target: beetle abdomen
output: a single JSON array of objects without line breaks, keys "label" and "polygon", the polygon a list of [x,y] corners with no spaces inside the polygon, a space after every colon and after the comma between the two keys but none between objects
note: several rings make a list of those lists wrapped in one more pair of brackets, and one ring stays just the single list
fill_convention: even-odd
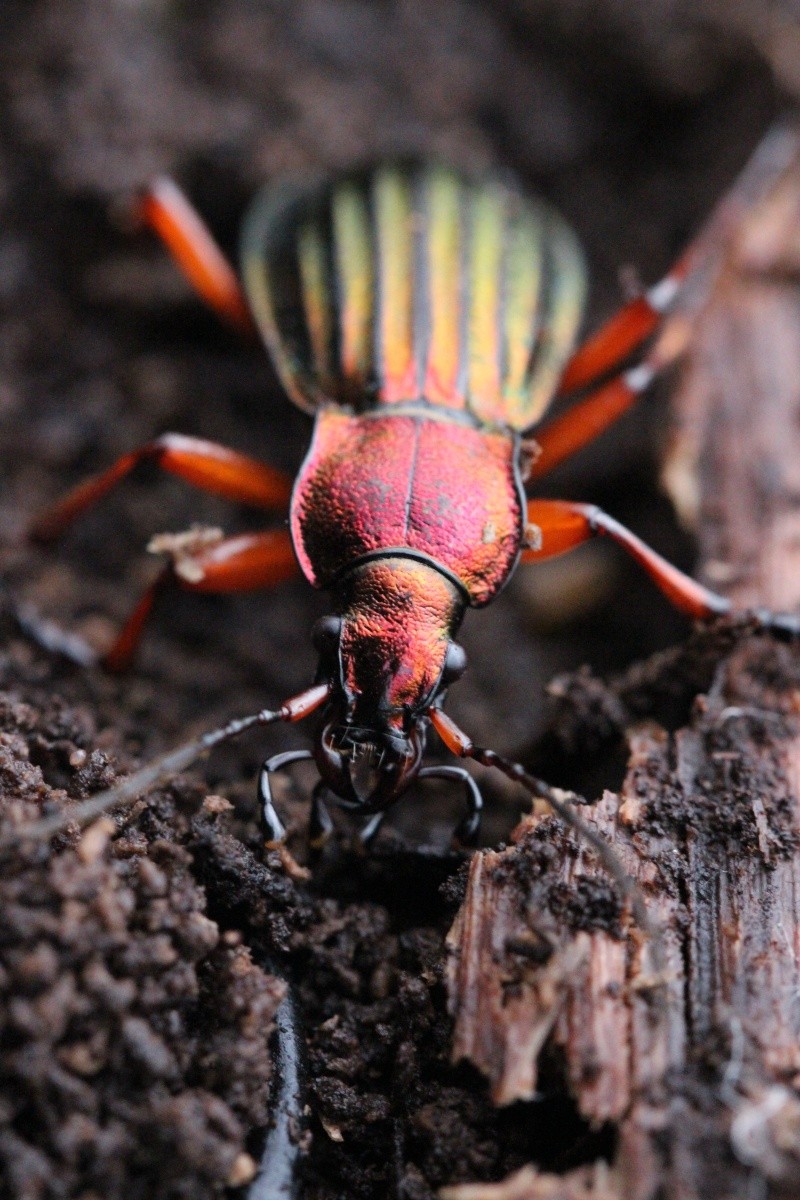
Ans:
[{"label": "beetle abdomen", "polygon": [[352,415],[330,407],[318,415],[312,443],[295,485],[291,510],[291,531],[301,567],[312,585],[325,588],[366,556],[400,549],[432,559],[459,582],[473,606],[486,605],[506,581],[518,558],[522,533],[522,495],[515,469],[515,439],[510,435],[419,415]]},{"label": "beetle abdomen", "polygon": [[287,389],[296,402],[310,411],[332,402],[357,411],[400,403],[428,404],[469,414],[479,423],[522,430],[538,422],[549,403],[576,334],[585,292],[582,254],[571,231],[547,205],[530,201],[492,177],[477,182],[440,165],[384,165],[325,182],[291,184],[263,192],[244,226],[243,269],[250,304]]}]

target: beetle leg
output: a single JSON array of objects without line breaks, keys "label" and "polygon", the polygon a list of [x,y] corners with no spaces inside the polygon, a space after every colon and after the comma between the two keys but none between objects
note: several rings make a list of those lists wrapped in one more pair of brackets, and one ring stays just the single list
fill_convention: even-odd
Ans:
[{"label": "beetle leg", "polygon": [[272,587],[294,575],[297,570],[297,562],[288,530],[279,529],[240,535],[220,540],[197,552],[176,553],[173,561],[159,575],[143,595],[103,660],[105,666],[112,671],[123,671],[129,667],[141,639],[145,625],[157,599],[169,584],[173,584],[192,592],[219,593],[235,592]]},{"label": "beetle leg", "polygon": [[[590,391],[583,399],[534,434],[539,453],[530,466],[529,478],[541,477],[596,438],[633,406],[659,373],[677,358],[683,350],[684,342],[680,336],[667,345],[657,344],[641,362]],[[657,330],[672,306],[688,274],[695,255],[694,248],[690,249],[660,282],[627,305],[580,348],[569,361],[561,380],[559,395],[595,384],[601,377],[610,373]]]},{"label": "beetle leg", "polygon": [[386,811],[379,811],[370,816],[368,820],[358,833],[358,843],[365,849],[369,846],[376,836],[381,826],[386,815]]},{"label": "beetle leg", "polygon": [[334,831],[334,824],[324,800],[323,795],[326,790],[325,784],[321,781],[315,786],[312,796],[308,836],[310,849],[316,853],[320,852]]},{"label": "beetle leg", "polygon": [[425,768],[419,772],[418,778],[440,778],[455,779],[464,785],[467,804],[467,813],[455,829],[453,836],[455,841],[466,847],[476,846],[479,837],[483,806],[483,798],[477,783],[464,767],[436,766]]},{"label": "beetle leg", "polygon": [[169,177],[158,177],[134,200],[131,214],[135,222],[149,228],[161,239],[175,263],[204,301],[225,321],[247,336],[255,331],[249,307],[235,272],[219,247],[205,223],[179,187]]},{"label": "beetle leg", "polygon": [[[607,536],[625,549],[644,569],[656,585],[677,609],[696,619],[705,619],[730,612],[732,608],[729,600],[705,587],[670,563],[619,522],[594,505],[552,500],[531,500],[527,505],[529,549],[523,550],[522,561],[527,562],[540,561],[571,550],[594,536]],[[774,613],[765,608],[757,608],[746,612],[764,629],[781,638],[790,639],[800,637],[800,614]]]},{"label": "beetle leg", "polygon": [[679,353],[673,348],[667,355],[657,349],[638,365],[627,370],[590,393],[562,415],[553,419],[541,430],[536,430],[534,435],[538,450],[537,457],[531,462],[528,479],[537,478],[546,474],[597,437],[634,405],[650,385],[656,376]]},{"label": "beetle leg", "polygon": [[567,363],[560,382],[558,394],[563,395],[590,385],[619,366],[623,362],[655,332],[672,307],[688,275],[694,254],[690,248],[658,283],[625,305],[575,351]]},{"label": "beetle leg", "polygon": [[296,762],[310,760],[313,756],[310,750],[295,750],[277,754],[264,761],[260,770],[257,791],[261,824],[267,846],[283,842],[286,836],[286,829],[274,808],[270,778],[271,774]]},{"label": "beetle leg", "polygon": [[675,607],[694,618],[707,618],[729,612],[731,607],[727,599],[711,591],[681,571],[649,547],[631,531],[594,505],[554,500],[533,500],[528,503],[528,548],[523,551],[523,562],[534,562],[557,556],[579,546],[594,536],[607,536],[623,547],[643,568]]},{"label": "beetle leg", "polygon": [[283,510],[289,502],[292,485],[290,479],[281,472],[248,456],[213,442],[176,433],[166,433],[142,447],[123,456],[103,472],[86,480],[38,516],[31,525],[29,536],[36,541],[49,541],[57,537],[79,516],[103,497],[142,462],[152,461],[163,470],[181,478],[200,489],[234,501],[273,510]]}]

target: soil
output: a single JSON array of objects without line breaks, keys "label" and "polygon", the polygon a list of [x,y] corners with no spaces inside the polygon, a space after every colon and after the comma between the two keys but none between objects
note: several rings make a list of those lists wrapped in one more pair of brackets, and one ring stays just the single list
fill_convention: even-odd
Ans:
[{"label": "soil", "polygon": [[[23,539],[30,516],[86,473],[168,428],[208,437],[296,470],[309,435],[307,419],[289,405],[262,350],[244,345],[203,311],[153,242],[119,227],[114,202],[159,170],[179,178],[230,251],[246,201],[264,180],[306,166],[333,168],[382,154],[413,151],[511,169],[527,187],[545,192],[578,228],[594,271],[589,321],[595,323],[621,300],[618,271],[627,264],[655,280],[733,177],[782,103],[780,88],[748,36],[747,6],[698,6],[669,18],[658,3],[637,5],[628,17],[615,3],[369,3],[228,1],[227,5],[46,0],[4,5],[0,126],[0,528],[4,597],[0,638],[0,806],[11,823],[92,793],[197,730],[279,701],[308,684],[315,662],[308,635],[326,600],[298,581],[258,598],[174,597],[157,612],[135,671],[120,680],[42,649],[22,631],[20,609],[102,648],[156,568],[143,550],[151,534],[199,523],[251,529],[253,517],[144,470],[83,520],[55,551],[34,550]],[[612,1129],[589,1130],[574,1114],[557,1056],[543,1066],[537,1100],[498,1111],[477,1071],[451,1065],[442,944],[463,892],[465,857],[446,851],[458,806],[448,794],[405,800],[368,858],[350,849],[346,829],[307,882],[288,878],[276,856],[264,853],[255,821],[254,775],[265,752],[306,745],[302,727],[245,738],[124,815],[5,858],[0,887],[0,1194],[16,1200],[213,1197],[250,1180],[271,1109],[270,1029],[288,980],[298,999],[308,1075],[301,1195],[311,1200],[384,1197],[427,1200],[445,1183],[501,1178],[530,1160],[558,1172],[613,1151]],[[599,678],[686,637],[687,627],[616,554],[594,547],[512,586],[463,631],[472,669],[453,692],[449,711],[483,743],[522,758],[546,778],[595,798],[623,775],[622,728],[633,713],[679,725],[742,631],[697,636],[668,672],[634,667],[609,686]],[[602,503],[680,565],[691,566],[692,547],[653,484],[663,390],[575,465],[561,470],[549,491]],[[612,890],[546,897],[578,929],[619,918]],[[526,799],[486,777],[487,845],[507,837]],[[277,793],[301,846],[312,777],[300,772]],[[588,660],[597,674],[569,673]]]}]

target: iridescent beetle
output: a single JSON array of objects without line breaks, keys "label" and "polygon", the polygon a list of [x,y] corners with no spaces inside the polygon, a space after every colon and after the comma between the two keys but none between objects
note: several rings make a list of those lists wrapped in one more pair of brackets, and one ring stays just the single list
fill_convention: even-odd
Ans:
[{"label": "iridescent beetle", "polygon": [[[631,554],[677,607],[697,619],[725,613],[730,604],[673,567],[607,514],[588,504],[526,498],[524,487],[598,435],[635,402],[658,370],[657,349],[632,369],[611,376],[655,332],[687,273],[687,256],[656,286],[630,303],[570,358],[584,302],[585,274],[579,245],[557,213],[493,178],[474,180],[443,166],[388,164],[322,182],[283,185],[258,196],[246,220],[242,245],[244,292],[207,230],[173,183],[158,180],[139,201],[138,217],[159,234],[186,275],[221,315],[246,332],[256,323],[292,400],[316,418],[311,446],[294,484],[262,463],[203,440],[166,433],[77,488],[35,521],[34,536],[51,539],[144,459],[224,497],[282,512],[289,502],[290,528],[234,537],[206,546],[176,539],[171,564],[142,599],[105,660],[114,669],[128,665],[157,592],[168,578],[193,591],[220,592],[272,586],[299,567],[312,586],[331,590],[334,614],[318,623],[313,636],[321,657],[316,684],[278,709],[233,722],[155,763],[82,806],[87,817],[135,795],[250,725],[297,719],[322,709],[313,753],[321,778],[312,809],[311,839],[322,839],[330,826],[324,795],[369,817],[361,836],[371,838],[387,808],[417,779],[437,775],[461,780],[469,807],[457,835],[467,843],[477,837],[482,798],[464,767],[421,767],[429,724],[450,751],[527,780],[522,768],[471,742],[442,711],[447,689],[465,670],[465,654],[454,640],[467,607],[487,606],[517,568],[568,551],[595,535],[610,536]],[[268,759],[260,774],[260,796],[269,839],[279,841],[285,833],[271,802],[270,773],[313,752],[291,751]],[[590,389],[566,415],[538,428],[554,396]],[[761,624],[786,636],[798,633],[798,619],[759,612]],[[552,800],[552,789],[533,781]]]}]

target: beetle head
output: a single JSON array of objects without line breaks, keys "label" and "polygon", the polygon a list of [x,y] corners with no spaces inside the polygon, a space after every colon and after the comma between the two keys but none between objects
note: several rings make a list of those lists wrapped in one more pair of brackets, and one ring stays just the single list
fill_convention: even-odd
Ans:
[{"label": "beetle head", "polygon": [[417,560],[387,557],[364,563],[347,576],[340,591],[341,615],[323,618],[315,628],[314,641],[320,653],[320,678],[331,681],[332,692],[315,745],[315,758],[323,780],[342,802],[366,811],[383,810],[403,793],[418,773],[425,748],[429,707],[466,668],[464,650],[451,640],[463,615],[463,601],[456,587],[439,572]]}]

